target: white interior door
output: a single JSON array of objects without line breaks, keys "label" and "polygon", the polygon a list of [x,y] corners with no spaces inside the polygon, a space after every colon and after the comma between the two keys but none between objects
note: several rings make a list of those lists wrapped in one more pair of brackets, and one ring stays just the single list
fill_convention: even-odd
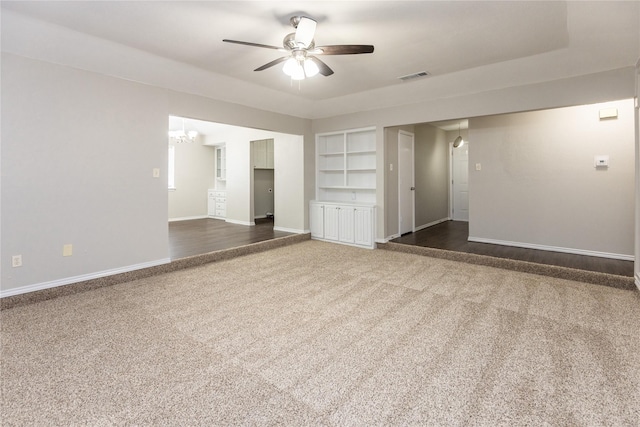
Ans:
[{"label": "white interior door", "polygon": [[414,155],[414,135],[403,131],[399,131],[398,138],[398,160],[399,210],[398,214],[399,218],[399,231],[401,235],[409,232],[413,232],[415,228],[415,219],[414,215],[415,207]]},{"label": "white interior door", "polygon": [[469,168],[468,157],[469,144],[466,140],[462,147],[454,148],[451,143],[452,151],[452,212],[451,216],[453,220],[462,221],[469,221],[468,183]]}]

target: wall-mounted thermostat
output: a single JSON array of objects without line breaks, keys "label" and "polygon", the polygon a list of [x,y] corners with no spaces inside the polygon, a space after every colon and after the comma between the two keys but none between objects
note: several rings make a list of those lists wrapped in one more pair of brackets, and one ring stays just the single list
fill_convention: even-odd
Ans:
[{"label": "wall-mounted thermostat", "polygon": [[594,167],[599,168],[608,168],[609,166],[609,156],[607,155],[598,155],[594,156]]}]

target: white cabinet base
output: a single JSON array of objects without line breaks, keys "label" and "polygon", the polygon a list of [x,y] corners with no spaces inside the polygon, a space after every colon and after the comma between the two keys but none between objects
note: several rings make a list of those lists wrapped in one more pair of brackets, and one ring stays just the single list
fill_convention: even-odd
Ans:
[{"label": "white cabinet base", "polygon": [[226,219],[226,191],[220,191],[212,189],[208,189],[208,216],[211,218]]},{"label": "white cabinet base", "polygon": [[375,248],[374,231],[375,206],[368,204],[355,204],[313,201],[310,204],[310,226],[312,239],[320,240],[373,249]]}]

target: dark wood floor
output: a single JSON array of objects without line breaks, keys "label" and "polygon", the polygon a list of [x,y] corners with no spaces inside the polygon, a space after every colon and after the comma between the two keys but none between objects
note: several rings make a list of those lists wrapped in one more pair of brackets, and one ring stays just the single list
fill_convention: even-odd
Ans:
[{"label": "dark wood floor", "polygon": [[169,238],[170,258],[173,260],[207,253],[219,250],[232,248],[290,235],[289,233],[273,230],[273,219],[257,219],[255,227],[228,223],[223,220],[206,218],[193,220],[169,222]]},{"label": "dark wood floor", "polygon": [[[468,223],[460,221],[448,221],[413,233],[409,233],[391,241],[391,242],[504,258],[613,274],[630,277],[634,276],[634,266],[632,261],[627,261],[522,248],[473,242],[468,241]],[[195,255],[199,255],[214,251],[232,248],[285,236],[292,234],[273,230],[273,219],[256,220],[256,226],[235,225],[218,219],[199,219],[185,221],[169,222],[170,256],[173,260]]]},{"label": "dark wood floor", "polygon": [[490,244],[473,242],[467,240],[469,233],[468,222],[458,221],[447,221],[413,233],[412,232],[391,241],[398,243],[449,250],[459,252],[471,253],[490,256],[572,268],[633,277],[634,273],[634,262],[597,257],[570,254]]}]

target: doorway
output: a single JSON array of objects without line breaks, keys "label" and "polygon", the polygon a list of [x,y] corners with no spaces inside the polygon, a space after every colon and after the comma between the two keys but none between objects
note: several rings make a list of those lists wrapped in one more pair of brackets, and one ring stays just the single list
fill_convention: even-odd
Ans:
[{"label": "doorway", "polygon": [[398,180],[399,210],[398,214],[399,220],[399,232],[401,235],[415,231],[415,187],[414,164],[414,134],[400,130],[398,134]]},{"label": "doorway", "polygon": [[265,139],[259,140],[251,141],[252,164],[253,170],[253,205],[254,221],[257,220],[267,219],[272,221],[274,217],[274,191],[275,185],[274,162],[274,139]]},{"label": "doorway", "polygon": [[451,210],[450,217],[455,221],[469,221],[469,212],[468,189],[469,185],[468,178],[469,173],[468,166],[469,142],[465,140],[463,146],[455,147],[450,142],[450,169],[451,177],[450,181],[451,185],[450,191],[451,197]]}]

